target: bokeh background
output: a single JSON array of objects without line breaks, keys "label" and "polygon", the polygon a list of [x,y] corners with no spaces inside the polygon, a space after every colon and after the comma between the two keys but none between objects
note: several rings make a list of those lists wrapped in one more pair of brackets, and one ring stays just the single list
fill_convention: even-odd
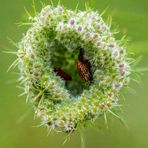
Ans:
[{"label": "bokeh background", "polygon": [[[17,49],[8,42],[7,36],[11,38],[16,42],[20,40],[23,32],[28,28],[26,27],[18,27],[17,23],[25,19],[24,5],[29,11],[32,11],[31,4],[32,6],[32,0],[0,0],[0,148],[71,148],[80,148],[80,137],[78,132],[74,133],[69,141],[64,145],[61,144],[65,138],[65,134],[51,133],[48,137],[46,129],[42,127],[38,128],[36,126],[38,122],[33,120],[33,111],[30,104],[26,104],[25,97],[18,97],[20,91],[17,87],[18,83],[16,82],[17,78],[16,70],[6,73],[7,69],[16,57],[14,55],[4,54],[2,51],[6,49],[15,50]],[[125,96],[124,119],[129,127],[128,131],[118,120],[114,119],[110,124],[108,130],[96,130],[89,128],[84,131],[84,135],[86,144],[86,148],[148,148],[148,72],[144,72],[140,77],[136,77],[139,83],[131,82],[130,87]],[[148,67],[148,0],[88,0],[92,7],[101,12],[108,6],[108,9],[104,16],[105,19],[109,14],[113,19],[113,23],[118,25],[122,33],[126,33],[129,40],[128,50],[134,52],[136,57],[143,56],[137,67]],[[86,0],[61,0],[61,3],[70,9],[74,9],[77,3],[79,2],[79,9],[84,9]],[[41,6],[39,1],[35,0],[36,7],[40,10]],[[57,1],[52,0],[56,5]],[[48,3],[48,1],[42,0],[44,2]]]}]

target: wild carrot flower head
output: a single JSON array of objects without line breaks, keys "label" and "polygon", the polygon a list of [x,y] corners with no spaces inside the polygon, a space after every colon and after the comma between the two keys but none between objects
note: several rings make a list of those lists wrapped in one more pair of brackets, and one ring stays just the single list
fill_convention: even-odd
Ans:
[{"label": "wild carrot flower head", "polygon": [[[104,22],[101,16],[98,12],[88,10],[84,11],[71,11],[61,6],[53,7],[49,5],[44,8],[41,11],[38,15],[31,19],[32,25],[19,43],[18,58],[19,62],[20,78],[21,84],[23,84],[25,92],[29,101],[32,102],[35,110],[35,117],[39,117],[41,120],[41,124],[46,126],[66,132],[71,132],[77,129],[78,126],[86,121],[98,118],[102,115],[106,115],[107,111],[113,113],[112,110],[117,107],[120,90],[128,83],[131,69],[127,59],[126,50],[124,46],[115,39],[109,25]],[[91,77],[91,81],[89,81],[89,76]]]}]

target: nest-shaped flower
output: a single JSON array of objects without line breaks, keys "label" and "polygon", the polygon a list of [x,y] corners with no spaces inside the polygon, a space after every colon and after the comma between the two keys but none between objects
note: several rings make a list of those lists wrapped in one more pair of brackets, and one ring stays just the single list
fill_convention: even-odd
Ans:
[{"label": "nest-shaped flower", "polygon": [[83,123],[88,120],[94,119],[116,107],[118,104],[118,97],[120,89],[128,83],[129,79],[130,67],[126,59],[126,52],[125,48],[120,42],[115,40],[113,34],[110,30],[110,26],[105,23],[99,13],[90,10],[82,11],[72,11],[60,6],[54,8],[49,5],[42,9],[42,10],[38,15],[31,19],[33,23],[19,44],[18,57],[19,62],[20,78],[21,83],[23,83],[25,92],[27,95],[27,99],[33,102],[36,116],[41,118],[42,124],[65,132],[71,132],[75,130],[80,123]]}]

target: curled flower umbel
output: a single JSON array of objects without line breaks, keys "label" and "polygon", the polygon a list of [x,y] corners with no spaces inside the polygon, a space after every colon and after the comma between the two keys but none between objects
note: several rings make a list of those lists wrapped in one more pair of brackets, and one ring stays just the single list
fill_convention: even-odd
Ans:
[{"label": "curled flower umbel", "polygon": [[39,117],[41,120],[41,125],[43,125],[69,133],[77,129],[80,124],[90,120],[95,119],[101,115],[109,112],[113,113],[112,109],[116,108],[118,104],[119,91],[126,85],[129,80],[130,71],[130,66],[127,60],[126,49],[122,44],[116,41],[109,27],[103,20],[100,13],[88,10],[84,11],[71,11],[61,6],[53,7],[49,5],[44,8],[41,11],[38,15],[30,20],[33,21],[32,25],[19,43],[18,56],[20,75],[20,80],[29,101],[32,102],[35,110],[35,117]]}]

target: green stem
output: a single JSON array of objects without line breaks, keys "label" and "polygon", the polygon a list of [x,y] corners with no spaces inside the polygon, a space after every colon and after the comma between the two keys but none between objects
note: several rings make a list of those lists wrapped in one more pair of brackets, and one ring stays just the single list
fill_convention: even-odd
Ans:
[{"label": "green stem", "polygon": [[80,131],[80,135],[81,143],[81,148],[86,148],[86,145],[84,136],[83,131]]}]

